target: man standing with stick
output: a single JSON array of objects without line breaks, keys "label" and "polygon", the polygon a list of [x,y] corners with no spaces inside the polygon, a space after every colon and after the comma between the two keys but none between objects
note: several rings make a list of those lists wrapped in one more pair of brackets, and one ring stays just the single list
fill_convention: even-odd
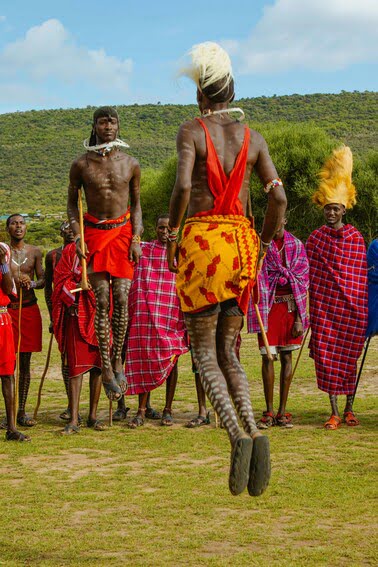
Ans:
[{"label": "man standing with stick", "polygon": [[306,310],[307,293],[309,284],[309,266],[304,246],[301,241],[285,230],[286,218],[276,233],[266,255],[262,270],[259,275],[259,292],[260,300],[259,304],[264,326],[267,330],[267,337],[271,352],[276,361],[279,355],[281,365],[280,378],[280,398],[278,412],[274,413],[273,401],[274,387],[274,362],[268,358],[266,348],[263,342],[253,306],[250,302],[248,313],[248,333],[259,333],[258,338],[260,350],[262,357],[262,374],[266,407],[262,417],[257,423],[258,429],[266,429],[274,425],[287,428],[293,427],[291,414],[286,412],[286,404],[293,375],[292,368],[292,351],[300,348],[303,336],[308,326]]},{"label": "man standing with stick", "polygon": [[[70,174],[70,182],[68,192],[68,213],[76,244],[77,255],[87,260],[88,268],[88,277],[96,298],[95,330],[100,351],[102,366],[102,381],[109,400],[118,400],[127,388],[122,362],[122,351],[127,325],[127,308],[128,294],[133,274],[133,262],[138,263],[141,253],[140,238],[143,231],[140,201],[140,167],[136,159],[120,151],[119,147],[129,147],[117,137],[119,130],[119,119],[117,111],[110,107],[101,107],[94,112],[91,139],[84,143],[87,152],[72,163]],[[84,190],[88,211],[84,216],[86,251],[80,238],[78,195],[82,186]],[[111,290],[113,302],[113,313],[110,321],[109,314]],[[110,327],[113,335],[113,348],[111,353]]]},{"label": "man standing with stick", "polygon": [[26,415],[25,408],[31,380],[30,368],[31,356],[33,352],[40,352],[42,348],[42,320],[34,290],[43,288],[45,284],[42,262],[42,254],[39,248],[25,243],[26,226],[24,218],[19,214],[12,214],[6,221],[7,230],[10,236],[11,258],[11,272],[16,285],[19,296],[10,296],[9,312],[12,318],[15,351],[19,353],[19,378],[17,423],[22,426],[31,427],[35,425],[36,421]]},{"label": "man standing with stick", "polygon": [[310,356],[314,358],[318,388],[328,393],[332,412],[330,417],[323,426],[328,430],[337,430],[342,422],[338,407],[338,395],[347,395],[343,416],[346,426],[359,426],[359,421],[353,411],[354,396],[356,383],[357,361],[363,349],[368,318],[368,291],[366,250],[363,238],[356,228],[343,222],[346,211],[356,203],[355,188],[352,182],[352,153],[349,147],[345,146],[334,151],[320,173],[321,180],[318,189],[313,198],[314,202],[323,209],[326,224],[312,232],[306,243],[306,250],[310,267],[310,321],[311,327]]},{"label": "man standing with stick", "polygon": [[[234,97],[234,84],[230,60],[227,53],[217,44],[208,42],[196,46],[191,50],[192,63],[184,73],[195,81],[197,88],[197,101],[202,117],[182,124],[177,137],[178,166],[175,186],[171,197],[168,244],[168,259],[170,270],[177,273],[177,289],[190,338],[193,357],[204,388],[229,437],[232,448],[229,487],[232,494],[239,494],[248,486],[249,495],[258,496],[267,488],[270,475],[269,439],[258,432],[253,414],[247,378],[235,352],[235,344],[240,331],[252,287],[255,283],[260,241],[250,221],[246,216],[250,178],[254,166],[268,194],[268,205],[261,236],[262,252],[265,252],[282,220],[286,205],[285,193],[269,154],[266,143],[261,135],[231,118],[230,112],[241,110],[228,108]],[[179,251],[176,242],[181,223],[187,208],[188,214]],[[238,416],[241,421],[244,431],[239,427]],[[178,252],[178,268],[174,263]]]},{"label": "man standing with stick", "polygon": [[[50,317],[50,325],[49,329],[50,333],[53,333],[52,311],[53,309],[52,301],[53,287],[53,277],[55,269],[62,255],[63,249],[69,244],[73,242],[73,234],[69,222],[63,221],[60,227],[60,234],[63,239],[63,245],[48,252],[45,259],[45,285],[44,294]],[[65,360],[65,355],[64,351],[61,355],[61,369],[67,397],[69,402],[69,383],[68,366]],[[70,415],[69,406],[67,409],[62,412],[59,417],[65,420],[69,420],[71,416]]]}]

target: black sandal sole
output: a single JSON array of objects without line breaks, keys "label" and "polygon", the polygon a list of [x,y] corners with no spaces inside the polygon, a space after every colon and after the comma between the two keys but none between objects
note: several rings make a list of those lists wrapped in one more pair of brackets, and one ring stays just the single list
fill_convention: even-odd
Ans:
[{"label": "black sandal sole", "polygon": [[253,446],[251,459],[248,486],[248,491],[250,496],[260,496],[265,491],[268,486],[271,474],[270,449],[269,438],[266,436],[255,437],[253,441]]},{"label": "black sandal sole", "polygon": [[235,496],[243,492],[246,487],[247,487],[249,479],[250,464],[253,445],[251,437],[243,434],[236,442],[232,449],[229,478],[229,488],[231,493]]}]

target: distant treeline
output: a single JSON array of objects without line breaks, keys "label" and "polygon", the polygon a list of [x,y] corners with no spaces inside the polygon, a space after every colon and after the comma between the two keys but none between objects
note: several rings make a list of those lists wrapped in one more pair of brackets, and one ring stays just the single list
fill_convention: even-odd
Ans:
[{"label": "distant treeline", "polygon": [[[358,190],[358,204],[348,216],[348,220],[357,226],[368,241],[377,232],[377,195],[375,184],[378,175],[377,130],[378,93],[343,92],[337,95],[332,94],[296,95],[266,98],[242,99],[234,103],[244,108],[247,123],[266,136],[274,162],[288,192],[291,230],[304,240],[313,228],[322,222],[322,217],[310,203],[310,197],[317,184],[317,172],[333,148],[341,143],[350,144],[355,158],[354,181]],[[83,152],[82,141],[90,135],[93,106],[82,109],[32,111],[0,115],[0,146],[2,157],[0,164],[0,215],[16,211],[33,214],[38,210],[43,214],[65,210],[69,168],[73,159]],[[121,123],[121,135],[131,146],[130,153],[138,158],[142,166],[142,198],[147,238],[152,238],[155,215],[167,209],[175,175],[175,139],[179,124],[199,114],[195,105],[132,105],[118,107]],[[55,235],[61,221],[44,222],[29,225],[29,241],[47,247],[60,241]],[[261,223],[266,198],[257,179],[252,183],[252,197],[257,228]]]}]

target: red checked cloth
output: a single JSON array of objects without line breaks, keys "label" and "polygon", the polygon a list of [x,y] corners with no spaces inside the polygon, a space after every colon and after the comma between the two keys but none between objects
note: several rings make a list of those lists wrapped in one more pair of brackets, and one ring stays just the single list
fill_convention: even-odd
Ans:
[{"label": "red checked cloth", "polygon": [[310,356],[314,359],[319,390],[335,395],[350,395],[354,393],[356,378],[357,361],[363,349],[368,316],[367,303],[367,271],[366,250],[362,235],[352,225],[346,225],[337,230],[324,226],[314,231],[305,244],[310,266],[310,323],[311,327]]},{"label": "red checked cloth", "polygon": [[129,323],[125,346],[126,350],[125,373],[129,386],[127,394],[132,395],[150,391],[161,385],[169,375],[179,356],[188,351],[188,346],[184,322],[177,295],[175,274],[169,272],[166,255],[166,248],[156,240],[148,243],[142,243],[143,256],[135,267],[134,276],[129,295]]}]

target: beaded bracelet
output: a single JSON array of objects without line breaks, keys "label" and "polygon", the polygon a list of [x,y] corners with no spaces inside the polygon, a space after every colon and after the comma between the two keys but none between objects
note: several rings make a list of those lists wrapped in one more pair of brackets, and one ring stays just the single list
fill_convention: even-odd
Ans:
[{"label": "beaded bracelet", "polygon": [[35,289],[37,286],[37,282],[35,281],[31,281],[30,286],[31,289]]},{"label": "beaded bracelet", "polygon": [[78,241],[79,239],[80,241],[80,234],[79,234],[75,236],[74,239],[75,245]]},{"label": "beaded bracelet", "polygon": [[283,186],[282,180],[280,178],[276,178],[272,180],[265,185],[264,190],[267,194],[268,193],[274,188],[281,186]]},{"label": "beaded bracelet", "polygon": [[140,236],[135,234],[135,235],[132,236],[132,242],[134,243],[138,243],[138,245],[141,241],[141,237]]},{"label": "beaded bracelet", "polygon": [[180,226],[176,227],[171,227],[169,224],[168,226],[168,232],[170,233],[174,233],[178,234],[180,230]]},{"label": "beaded bracelet", "polygon": [[271,241],[268,243],[266,243],[260,239],[261,244],[266,247],[269,247],[271,243]]},{"label": "beaded bracelet", "polygon": [[9,273],[9,268],[8,264],[4,263],[6,264],[0,264],[0,272],[4,275],[8,273]]},{"label": "beaded bracelet", "polygon": [[178,233],[171,232],[170,234],[169,232],[167,238],[169,242],[173,242],[177,241],[178,235]]}]

